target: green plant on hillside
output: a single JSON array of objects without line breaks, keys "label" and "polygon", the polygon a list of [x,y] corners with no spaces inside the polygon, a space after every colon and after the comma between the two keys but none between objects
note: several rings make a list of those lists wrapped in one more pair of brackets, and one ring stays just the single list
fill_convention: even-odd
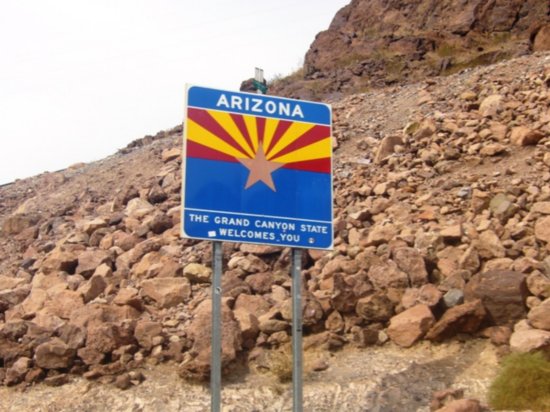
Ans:
[{"label": "green plant on hillside", "polygon": [[519,353],[510,355],[503,360],[501,369],[498,375],[489,388],[489,392],[488,397],[490,406],[496,409],[507,409],[517,410],[530,409],[534,411],[541,411],[546,412],[550,411],[550,361],[541,353]]}]

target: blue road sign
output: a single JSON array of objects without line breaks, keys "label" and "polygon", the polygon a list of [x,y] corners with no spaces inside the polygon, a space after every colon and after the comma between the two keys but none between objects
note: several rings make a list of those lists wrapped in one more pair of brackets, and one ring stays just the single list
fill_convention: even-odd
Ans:
[{"label": "blue road sign", "polygon": [[331,249],[333,244],[331,111],[330,106],[318,103],[261,95],[191,86],[187,88],[183,143],[184,147],[182,215],[182,235],[191,238],[322,249]]}]

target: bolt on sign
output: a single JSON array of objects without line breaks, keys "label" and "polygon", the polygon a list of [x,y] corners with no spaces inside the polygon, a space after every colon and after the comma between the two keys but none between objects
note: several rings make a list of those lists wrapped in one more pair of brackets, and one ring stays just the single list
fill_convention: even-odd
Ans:
[{"label": "bolt on sign", "polygon": [[182,211],[182,235],[190,238],[321,249],[331,249],[333,243],[331,108],[326,104],[254,94],[220,90],[188,85],[186,92],[183,149],[184,153]]}]

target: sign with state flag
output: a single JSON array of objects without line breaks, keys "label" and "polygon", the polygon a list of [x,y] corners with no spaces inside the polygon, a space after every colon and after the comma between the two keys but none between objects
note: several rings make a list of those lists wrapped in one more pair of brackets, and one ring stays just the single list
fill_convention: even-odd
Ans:
[{"label": "sign with state flag", "polygon": [[331,108],[326,104],[255,94],[220,90],[188,85],[186,92],[183,148],[184,154],[182,204],[182,235],[191,238],[322,249],[331,249],[333,244]]}]

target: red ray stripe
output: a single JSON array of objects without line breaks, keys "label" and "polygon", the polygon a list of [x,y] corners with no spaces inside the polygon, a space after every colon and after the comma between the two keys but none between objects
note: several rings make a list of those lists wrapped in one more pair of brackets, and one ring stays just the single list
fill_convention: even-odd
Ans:
[{"label": "red ray stripe", "polygon": [[270,156],[270,157],[274,156],[278,157],[292,152],[296,150],[321,140],[330,136],[330,127],[324,126],[316,125],[283,149],[279,152],[275,154]]},{"label": "red ray stripe", "polygon": [[263,146],[263,144],[265,132],[265,127],[266,119],[262,117],[256,117],[256,121],[258,136],[259,143],[262,143]]},{"label": "red ray stripe", "polygon": [[248,144],[251,150],[254,152],[254,147],[245,124],[243,116],[241,115],[231,113],[230,115],[236,125]]},{"label": "red ray stripe", "polygon": [[194,108],[188,108],[188,118],[192,120],[204,128],[208,130],[228,144],[230,145],[244,154],[246,154],[246,152],[220,124],[205,110],[198,109]]},{"label": "red ray stripe", "polygon": [[323,173],[331,173],[331,158],[323,158],[321,159],[317,159],[292,163],[288,163],[282,168],[291,169],[309,171]]},{"label": "red ray stripe", "polygon": [[279,120],[278,124],[271,141],[269,146],[270,147],[265,150],[266,155],[270,151],[286,132],[290,126],[291,126],[292,122],[283,120]]},{"label": "red ray stripe", "polygon": [[213,149],[207,147],[193,141],[187,140],[187,147],[186,156],[188,157],[205,159],[210,160],[217,160],[224,161],[237,162],[237,159],[231,156]]}]

